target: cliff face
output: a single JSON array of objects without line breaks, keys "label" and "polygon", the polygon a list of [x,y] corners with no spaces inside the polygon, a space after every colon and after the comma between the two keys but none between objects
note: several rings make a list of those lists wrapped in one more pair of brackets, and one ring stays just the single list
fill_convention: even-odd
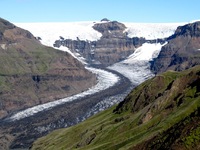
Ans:
[{"label": "cliff face", "polygon": [[66,39],[62,38],[61,39],[56,41],[54,45],[56,47],[65,46],[69,48],[72,52],[77,52],[86,59],[88,63],[95,65],[96,64],[106,66],[113,64],[119,61],[124,59],[128,56],[134,52],[135,48],[140,46],[147,41],[143,38],[131,38],[127,37],[127,33],[125,32],[126,26],[123,24],[116,21],[108,21],[106,22],[98,23],[94,24],[93,28],[97,31],[101,33],[102,35],[101,39],[96,41],[84,41],[77,38],[77,40]]},{"label": "cliff face", "polygon": [[0,19],[0,118],[4,117],[13,112],[22,109],[46,102],[65,97],[85,90],[91,86],[95,83],[95,76],[86,70],[83,65],[70,55],[68,53],[59,51],[52,48],[41,45],[39,41],[29,32],[20,28],[19,28],[5,20]]},{"label": "cliff face", "polygon": [[155,73],[159,73],[163,72],[167,70],[174,70],[179,71],[187,69],[196,65],[200,64],[200,22],[194,22],[196,23],[189,24],[182,26],[178,27],[176,31],[172,36],[168,38],[168,44],[163,47],[159,55],[152,64],[152,69]]},{"label": "cliff face", "polygon": [[163,74],[158,75],[135,88],[117,107],[115,106],[94,116],[87,120],[75,126],[69,128],[56,131],[44,137],[37,140],[31,149],[80,149],[103,149],[108,150],[113,149],[130,149],[134,150],[151,149],[192,149],[194,148],[199,149],[200,138],[200,129],[199,125],[200,121],[200,85],[200,65],[182,72],[169,71]]}]

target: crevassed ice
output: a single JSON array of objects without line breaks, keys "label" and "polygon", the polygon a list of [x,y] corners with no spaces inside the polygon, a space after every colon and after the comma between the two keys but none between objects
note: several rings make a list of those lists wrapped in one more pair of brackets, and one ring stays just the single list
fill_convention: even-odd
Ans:
[{"label": "crevassed ice", "polygon": [[152,44],[148,43],[144,43],[141,47],[137,48],[133,54],[131,55],[125,60],[121,62],[115,64],[109,67],[108,68],[116,71],[122,74],[129,79],[132,83],[132,84],[137,85],[143,82],[149,78],[154,76],[150,69],[150,65],[149,61],[157,57],[161,49],[166,43],[162,45],[163,44],[158,43]]}]

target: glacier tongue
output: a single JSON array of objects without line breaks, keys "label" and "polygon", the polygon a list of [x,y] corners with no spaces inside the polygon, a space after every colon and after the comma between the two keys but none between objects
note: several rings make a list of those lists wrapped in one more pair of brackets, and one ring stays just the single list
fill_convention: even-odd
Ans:
[{"label": "glacier tongue", "polygon": [[[35,35],[33,36],[41,37],[41,42],[48,46],[53,46],[55,41],[62,37],[70,39],[76,39],[89,40],[91,41],[100,39],[102,35],[91,27],[95,24],[92,22],[78,22],[76,23],[22,23],[17,25],[31,31]],[[107,68],[117,71],[126,77],[131,81],[133,85],[137,85],[141,83],[154,75],[150,70],[150,65],[149,61],[156,57],[159,53],[163,45],[159,43],[154,44],[146,43],[142,45],[142,46],[135,50],[135,52],[125,60],[121,62],[115,64]],[[81,98],[87,95],[95,93],[110,87],[118,82],[119,78],[115,75],[106,71],[93,68],[90,68],[89,70],[98,74],[98,84],[87,91],[79,94],[56,101],[40,105],[27,109],[16,114],[10,117],[11,120],[19,120],[26,117],[31,116],[39,112],[76,99]],[[151,26],[148,24],[130,24],[124,23],[127,27],[126,33],[127,31],[130,36],[135,36],[144,37],[148,39],[155,38],[162,38],[166,36],[164,33],[171,35],[179,24],[172,25],[158,24],[157,25],[153,24]],[[83,58],[71,53],[68,48],[60,47],[59,50],[67,51],[69,53],[74,57],[78,59],[84,63]],[[113,101],[106,100],[98,104],[98,107],[101,107],[105,105],[104,103],[115,103],[115,97],[113,97]],[[159,26],[156,33],[154,33],[156,26]],[[95,109],[92,111],[96,111]]]},{"label": "glacier tongue", "polygon": [[[137,85],[143,82],[154,75],[150,70],[150,65],[149,61],[156,57],[159,53],[161,49],[161,47],[166,44],[161,45],[160,43],[152,44],[148,43],[144,43],[141,47],[137,48],[133,54],[131,55],[125,60],[108,67],[109,69],[114,70],[120,73],[126,77],[131,81],[133,85]],[[100,69],[90,68],[86,68],[92,72],[97,74],[98,80],[98,84],[93,87],[87,91],[84,92],[73,96],[62,99],[44,104],[33,107],[17,113],[10,117],[9,119],[13,121],[15,120],[19,120],[33,115],[37,113],[51,108],[61,104],[75,100],[100,91],[108,88],[112,86],[118,82],[119,78],[115,75],[109,72]],[[119,102],[119,100],[115,101],[115,96],[114,98],[113,96],[113,100],[110,101],[110,99],[97,104],[97,106],[99,105],[100,106],[99,110],[104,109],[113,104],[115,104]],[[97,108],[92,108],[90,113],[98,112],[98,110],[94,110]],[[124,97],[124,94],[123,96],[120,97]],[[110,104],[105,104],[108,103]]]},{"label": "glacier tongue", "polygon": [[150,70],[150,62],[152,59],[157,57],[161,49],[167,42],[165,44],[155,43],[156,44],[145,43],[140,47],[135,50],[136,51],[125,60],[108,67],[109,69],[114,70],[118,72],[126,77],[132,82],[132,86],[125,92],[120,94],[105,98],[100,102],[98,103],[88,112],[84,118],[87,118],[92,115],[95,114],[100,111],[104,110],[113,105],[118,103],[123,100],[126,96],[132,89],[133,88],[146,80],[154,76],[154,75]]},{"label": "glacier tongue", "polygon": [[122,74],[129,79],[132,83],[132,84],[137,85],[143,82],[149,78],[154,76],[154,75],[150,70],[150,65],[149,61],[157,57],[161,49],[166,43],[162,45],[159,43],[152,44],[148,43],[144,43],[141,47],[137,48],[133,54],[131,55],[125,60],[108,67],[109,69],[114,70]]},{"label": "glacier tongue", "polygon": [[69,102],[70,102],[77,99],[85,97],[85,96],[93,94],[106,89],[114,85],[119,81],[119,77],[116,75],[101,69],[89,68],[88,66],[87,69],[96,74],[97,74],[98,79],[98,83],[97,84],[86,91],[83,92],[66,98],[43,104],[29,108],[19,112],[11,116],[11,117],[7,119],[12,121],[19,120],[20,120],[27,117],[33,116],[33,115],[42,111],[44,111],[56,106]]}]

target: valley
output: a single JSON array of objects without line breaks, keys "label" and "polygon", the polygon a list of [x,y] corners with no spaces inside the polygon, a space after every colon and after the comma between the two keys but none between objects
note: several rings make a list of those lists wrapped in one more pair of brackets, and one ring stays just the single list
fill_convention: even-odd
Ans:
[{"label": "valley", "polygon": [[[17,119],[19,120],[11,120],[10,118],[2,120],[0,120],[0,131],[2,136],[0,138],[0,145],[6,149],[10,148],[13,149],[23,148],[28,149],[36,139],[56,129],[67,127],[74,125],[97,113],[98,112],[110,107],[113,105],[118,103],[124,99],[124,98],[130,91],[133,87],[135,86],[131,84],[130,80],[115,71],[109,70],[109,71],[118,76],[119,79],[117,83],[110,87],[98,92],[78,98],[70,102],[66,102],[61,105],[56,106],[40,112],[28,117]],[[102,82],[104,81],[99,81]]]},{"label": "valley", "polygon": [[[50,95],[51,99],[36,103],[36,104],[19,108],[9,111],[0,119],[0,146],[4,149],[29,149],[35,140],[57,129],[69,127],[77,124],[83,121],[101,111],[108,109],[105,113],[109,112],[108,116],[112,116],[111,111],[122,114],[122,118],[115,118],[114,125],[130,119],[123,115],[130,110],[144,117],[134,125],[139,125],[149,121],[151,122],[151,115],[149,115],[158,101],[163,97],[171,103],[169,110],[167,105],[162,106],[167,109],[162,111],[164,116],[179,106],[174,104],[171,99],[166,96],[165,93],[175,90],[179,91],[179,77],[183,77],[173,71],[181,71],[200,64],[199,59],[200,54],[199,50],[199,22],[181,26],[185,23],[169,24],[151,24],[123,23],[115,21],[102,20],[101,22],[58,23],[45,23],[17,24],[17,25],[32,32],[34,36],[27,34],[37,43],[46,45],[48,49],[53,49],[60,55],[64,54],[70,57],[63,60],[60,56],[54,60],[54,57],[48,56],[52,60],[48,68],[32,67],[32,70],[25,65],[28,69],[21,69],[21,72],[29,70],[30,75],[33,72],[32,80],[36,83],[35,88],[39,99],[43,89],[47,85],[50,87],[55,84],[42,83],[48,79],[50,83],[56,83],[57,87],[49,88],[54,97]],[[191,97],[195,97],[195,105],[199,103],[196,99],[198,96],[199,86],[195,84],[191,85],[191,89],[195,88],[195,96],[192,95],[186,86],[188,93],[174,97],[182,99],[186,95],[186,98]],[[2,43],[0,49],[5,51],[10,45],[6,43],[8,38],[13,37],[11,30],[4,35],[6,38],[1,41]],[[183,75],[190,76],[195,72],[195,82],[199,82],[198,78],[199,72],[197,66],[197,70],[184,72]],[[89,143],[83,139],[76,148],[83,147],[89,145],[95,137],[92,136]],[[136,88],[136,96],[130,98],[133,88]],[[70,82],[71,87],[67,86],[63,86],[65,79]],[[161,94],[154,91],[155,86],[158,90],[162,85]],[[71,94],[66,94],[64,90],[72,90]],[[62,86],[63,91],[59,95],[59,86]],[[172,73],[169,72],[163,75],[160,74],[170,69]],[[146,106],[153,104],[152,108],[147,110]],[[128,100],[136,98],[134,104]],[[74,68],[69,67],[65,70],[64,67],[72,65]],[[48,58],[45,58],[45,64],[48,64]],[[16,31],[21,39],[22,34]],[[25,51],[22,43],[22,51]],[[155,79],[159,83],[153,83]],[[136,145],[136,147],[142,147],[142,145]],[[58,84],[53,80],[60,81]],[[190,81],[187,86],[190,88]],[[55,79],[55,75],[60,75]],[[83,136],[90,130],[89,128]],[[24,80],[20,79],[17,83]],[[27,60],[27,54],[24,59]],[[45,70],[48,74],[44,74]],[[156,102],[154,104],[154,97]]]},{"label": "valley", "polygon": [[199,85],[200,77],[200,65],[181,72],[172,71],[168,71],[162,74],[156,76],[144,82],[131,91],[122,102],[92,117],[77,125],[68,128],[56,130],[44,137],[38,139],[33,145],[32,150],[47,149],[51,150],[56,149],[64,149],[69,150],[73,149],[94,150],[96,149],[101,150],[114,150],[119,149],[126,150],[133,149],[131,150],[173,149],[177,150],[181,149],[185,150],[196,149],[198,150],[200,145],[199,130],[200,121],[199,117],[200,111],[200,89]]}]

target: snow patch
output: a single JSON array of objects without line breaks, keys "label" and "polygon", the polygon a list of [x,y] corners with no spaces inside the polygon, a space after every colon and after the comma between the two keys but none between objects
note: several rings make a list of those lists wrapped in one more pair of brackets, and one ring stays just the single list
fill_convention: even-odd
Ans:
[{"label": "snow patch", "polygon": [[58,47],[60,48],[54,47],[54,48],[58,50],[65,51],[63,52],[68,52],[68,53],[72,55],[70,56],[72,56],[81,62],[82,64],[87,65],[86,59],[79,54],[78,52],[76,53],[72,53],[69,49],[69,48],[62,46]]},{"label": "snow patch", "polygon": [[0,44],[1,48],[5,50],[7,49],[6,44]]}]

